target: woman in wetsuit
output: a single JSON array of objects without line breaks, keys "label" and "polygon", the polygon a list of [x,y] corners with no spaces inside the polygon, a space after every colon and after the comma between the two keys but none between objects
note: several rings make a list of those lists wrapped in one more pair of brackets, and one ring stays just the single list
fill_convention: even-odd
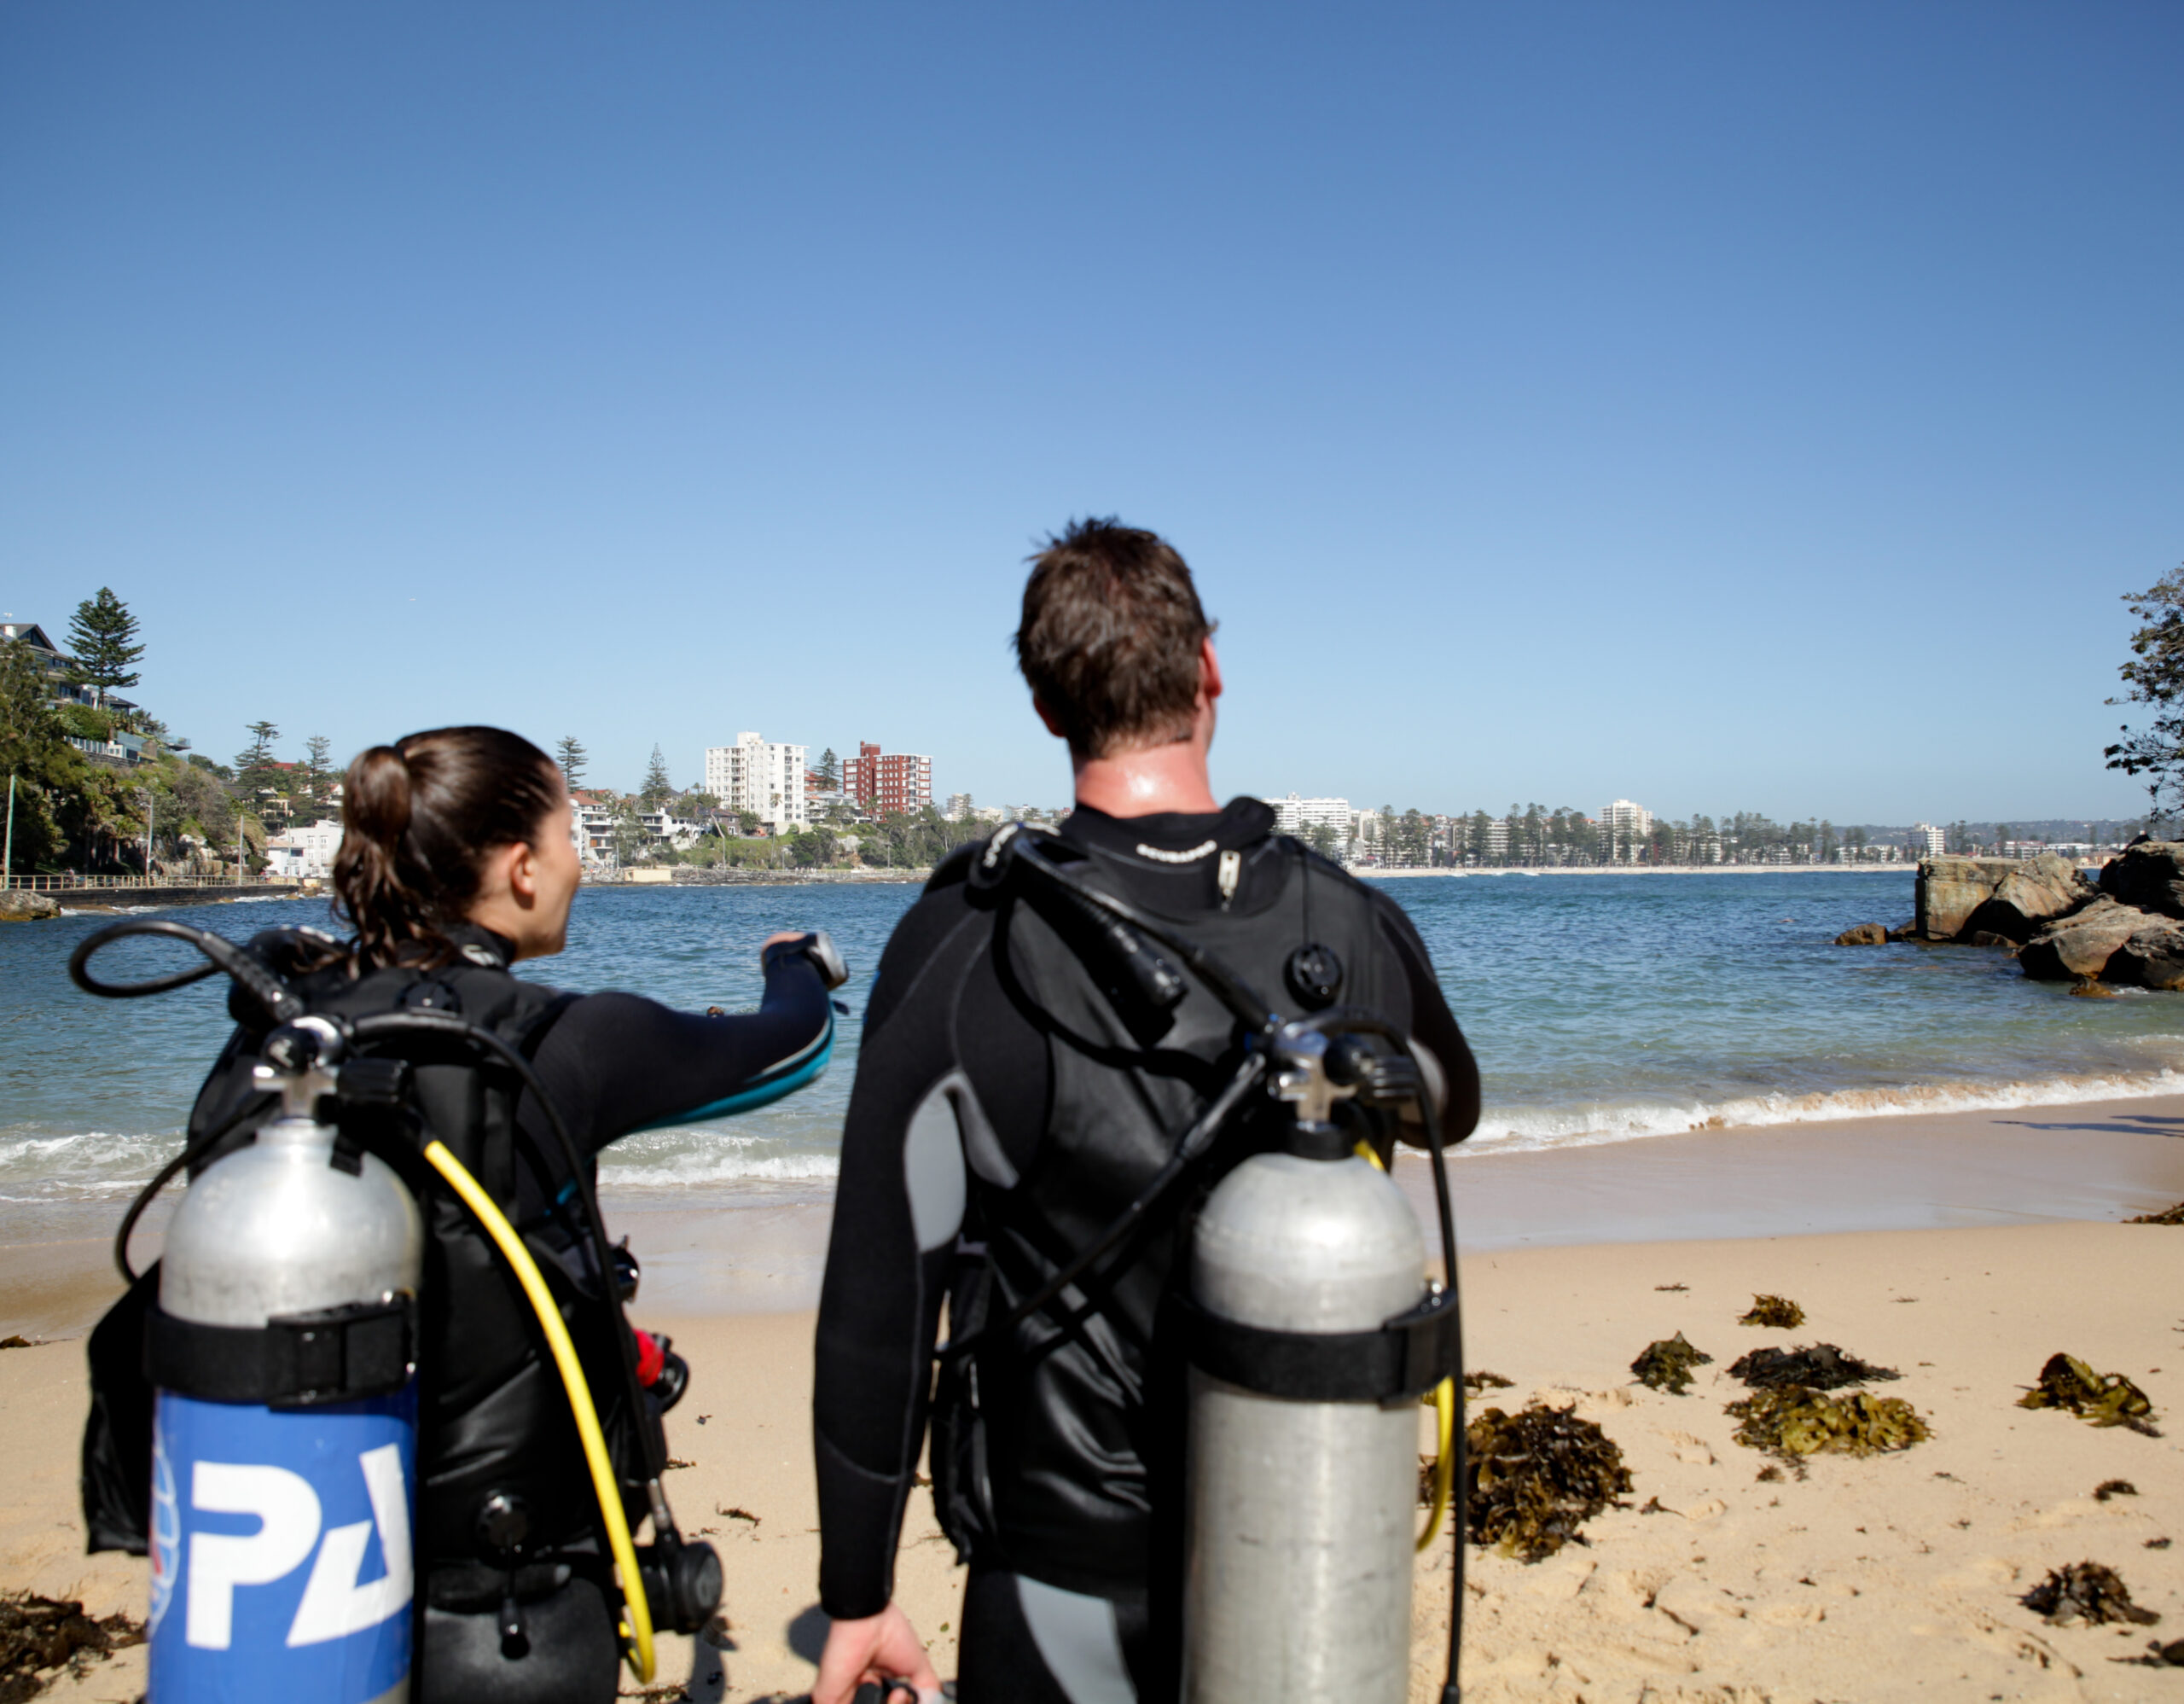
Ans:
[{"label": "woman in wetsuit", "polygon": [[[631,1131],[745,1111],[809,1083],[828,1062],[834,1032],[826,968],[839,968],[822,936],[776,933],[762,945],[764,995],[756,1014],[723,1017],[677,1012],[635,993],[566,994],[510,974],[509,966],[561,951],[580,870],[563,777],[543,753],[514,733],[462,726],[414,734],[356,758],[345,776],[344,839],[334,868],[338,915],[354,933],[346,943],[283,930],[252,944],[317,1011],[353,1017],[404,1008],[455,1011],[527,1054],[586,1156]],[[468,1213],[427,1178],[417,1188],[428,1231],[421,1329],[415,1686],[421,1704],[602,1704],[616,1693],[619,1655],[613,1586],[567,1404],[526,1300]],[[650,1389],[639,1415],[617,1393],[619,1317],[607,1294],[618,1280],[583,1233],[576,1193],[538,1106],[514,1083],[455,1047],[410,1056],[419,1117],[497,1198],[531,1247],[561,1300],[617,1457],[632,1522],[644,1515],[642,1435],[659,1439],[659,1410],[680,1394],[654,1353],[639,1355]],[[243,1106],[263,1035],[245,1020],[202,1089],[190,1127],[211,1131]]]}]

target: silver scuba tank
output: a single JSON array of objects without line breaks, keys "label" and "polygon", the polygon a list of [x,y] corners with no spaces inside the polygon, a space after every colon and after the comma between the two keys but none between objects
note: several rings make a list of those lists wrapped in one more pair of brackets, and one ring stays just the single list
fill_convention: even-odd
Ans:
[{"label": "silver scuba tank", "polygon": [[157,1704],[284,1697],[346,1704],[407,1699],[410,1671],[417,1403],[414,1320],[423,1255],[421,1217],[407,1188],[377,1157],[342,1149],[336,1128],[316,1120],[320,1099],[335,1093],[340,1040],[333,1028],[309,1017],[276,1032],[256,1073],[260,1088],[280,1090],[285,1108],[247,1146],[214,1162],[189,1187],[167,1232],[147,1352],[156,1389],[149,1693]]},{"label": "silver scuba tank", "polygon": [[[1190,1373],[1189,1485],[1183,1696],[1189,1703],[1398,1704],[1408,1696],[1418,1431],[1415,1400],[1308,1400],[1246,1387],[1194,1364]],[[1260,1154],[1241,1163],[1211,1192],[1199,1217],[1190,1253],[1190,1298],[1210,1323],[1313,1335],[1374,1332],[1426,1294],[1424,1241],[1409,1203],[1391,1178],[1350,1152],[1331,1121],[1322,1037],[1299,1038],[1310,1057],[1282,1059],[1282,1098],[1303,1102],[1294,1151]]]}]

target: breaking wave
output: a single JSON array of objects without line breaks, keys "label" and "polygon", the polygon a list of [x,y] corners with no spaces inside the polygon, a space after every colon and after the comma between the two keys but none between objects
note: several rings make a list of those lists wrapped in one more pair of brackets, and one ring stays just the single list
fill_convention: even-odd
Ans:
[{"label": "breaking wave", "polygon": [[1513,1109],[1489,1105],[1469,1144],[1513,1151],[1594,1145],[1693,1131],[1893,1116],[1972,1112],[2184,1094],[2184,1074],[2165,1067],[2155,1071],[2069,1074],[2013,1082],[1966,1082],[1860,1087],[1793,1094],[1756,1094],[1713,1102],[1661,1100],[1648,1102]]}]

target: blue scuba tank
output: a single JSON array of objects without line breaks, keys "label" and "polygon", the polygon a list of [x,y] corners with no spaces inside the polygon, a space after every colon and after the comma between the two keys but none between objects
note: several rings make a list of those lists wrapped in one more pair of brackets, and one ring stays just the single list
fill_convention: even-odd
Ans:
[{"label": "blue scuba tank", "polygon": [[420,1213],[407,1189],[381,1160],[348,1147],[317,1114],[336,1089],[340,1040],[332,1026],[308,1017],[269,1038],[257,1082],[283,1095],[284,1110],[247,1146],[211,1164],[189,1188],[167,1233],[146,1352],[156,1393],[151,1533],[150,1695],[155,1704],[293,1698],[325,1704],[395,1704],[409,1696],[412,1649],[417,1413],[415,1323],[423,1244]]}]

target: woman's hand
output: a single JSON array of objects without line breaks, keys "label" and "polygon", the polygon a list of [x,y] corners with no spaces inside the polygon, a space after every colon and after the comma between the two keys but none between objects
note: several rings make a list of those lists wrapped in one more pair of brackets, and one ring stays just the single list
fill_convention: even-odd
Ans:
[{"label": "woman's hand", "polygon": [[900,1608],[892,1603],[874,1617],[832,1622],[810,1695],[811,1704],[850,1704],[857,1688],[863,1682],[899,1678],[916,1688],[921,1704],[938,1704],[941,1698],[940,1682],[911,1623]]}]

